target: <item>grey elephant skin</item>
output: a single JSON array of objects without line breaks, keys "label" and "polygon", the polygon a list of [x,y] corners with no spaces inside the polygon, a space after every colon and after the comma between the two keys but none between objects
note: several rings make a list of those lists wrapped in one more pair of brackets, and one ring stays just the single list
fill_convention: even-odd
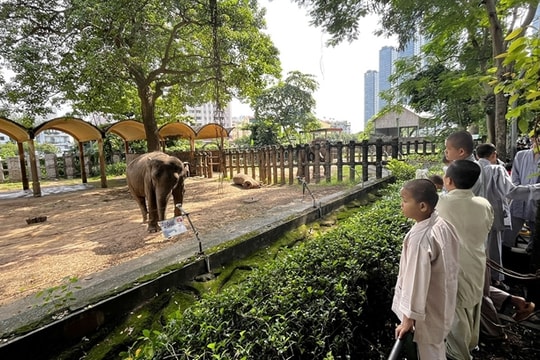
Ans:
[{"label": "grey elephant skin", "polygon": [[166,207],[169,199],[172,194],[175,206],[174,211],[175,216],[181,216],[180,210],[175,205],[182,204],[184,193],[184,180],[187,175],[188,171],[182,161],[176,157],[168,155],[162,152],[157,151],[142,155],[130,162],[127,167],[126,174],[128,187],[131,194],[139,206],[143,219],[143,223],[148,222],[148,232],[156,232],[160,230],[158,222],[165,219]]}]

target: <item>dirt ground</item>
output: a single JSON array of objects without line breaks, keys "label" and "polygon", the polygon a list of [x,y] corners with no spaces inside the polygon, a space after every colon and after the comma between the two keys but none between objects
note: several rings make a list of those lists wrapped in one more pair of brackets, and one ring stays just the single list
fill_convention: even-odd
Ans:
[{"label": "dirt ground", "polygon": [[[91,277],[93,273],[112,267],[121,263],[161,249],[177,241],[192,241],[193,234],[188,225],[188,232],[166,240],[161,233],[148,233],[138,207],[129,193],[124,179],[119,184],[105,189],[94,187],[85,190],[46,195],[41,197],[0,198],[0,306],[45,289],[65,283],[65,278],[74,277],[81,279]],[[286,204],[294,198],[312,202],[309,192],[304,193],[301,185],[265,186],[259,189],[244,189],[225,180],[192,177],[186,180],[184,207],[201,236],[209,232],[214,232],[226,225],[220,220],[241,221],[278,205]],[[308,186],[317,199],[344,189],[345,185],[313,185]],[[239,211],[237,204],[249,201],[251,212]],[[25,219],[46,216],[46,221],[28,224]],[[172,198],[167,208],[167,217],[173,217]]]}]

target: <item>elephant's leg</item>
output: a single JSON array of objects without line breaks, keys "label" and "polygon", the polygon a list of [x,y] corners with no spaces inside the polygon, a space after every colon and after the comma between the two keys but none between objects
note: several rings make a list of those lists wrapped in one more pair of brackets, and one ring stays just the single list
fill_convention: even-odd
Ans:
[{"label": "elephant's leg", "polygon": [[158,223],[159,218],[158,217],[158,200],[157,202],[155,191],[150,191],[148,195],[147,194],[148,212],[148,229],[147,227],[148,232],[156,232],[160,230]]},{"label": "elephant's leg", "polygon": [[146,205],[145,197],[141,196],[135,196],[134,198],[138,205],[140,209],[142,215],[143,223],[146,223],[148,219],[148,211]]}]

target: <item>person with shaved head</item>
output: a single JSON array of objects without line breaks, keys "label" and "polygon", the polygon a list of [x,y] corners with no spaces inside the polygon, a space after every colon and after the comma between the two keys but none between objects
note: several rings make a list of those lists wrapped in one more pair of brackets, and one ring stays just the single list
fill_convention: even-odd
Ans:
[{"label": "person with shaved head", "polygon": [[435,186],[429,179],[417,179],[406,183],[400,191],[402,211],[405,217],[413,219],[415,223],[404,239],[400,261],[398,277],[393,300],[392,309],[401,321],[395,331],[397,338],[402,339],[408,332],[413,332],[413,340],[416,344],[418,356],[420,360],[437,359],[446,359],[444,340],[450,329],[453,321],[457,289],[459,240],[453,226],[437,215],[435,210],[439,197]]}]

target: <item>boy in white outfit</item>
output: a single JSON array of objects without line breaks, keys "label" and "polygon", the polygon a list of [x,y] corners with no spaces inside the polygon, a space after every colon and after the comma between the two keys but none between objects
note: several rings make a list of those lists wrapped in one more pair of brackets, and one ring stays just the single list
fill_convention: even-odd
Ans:
[{"label": "boy in white outfit", "polygon": [[446,345],[448,358],[461,360],[472,359],[471,352],[478,344],[479,336],[481,308],[483,294],[486,265],[485,241],[490,230],[494,219],[493,210],[487,199],[474,195],[472,189],[480,176],[480,166],[474,162],[467,160],[454,160],[448,168],[444,178],[445,187],[448,192],[440,197],[437,207],[440,216],[453,225],[456,230],[460,242],[459,253],[459,265],[458,288],[454,322],[448,335]]},{"label": "boy in white outfit", "polygon": [[418,357],[422,360],[445,360],[446,356],[444,340],[448,333],[453,321],[457,290],[459,241],[454,227],[437,215],[434,210],[438,200],[438,194],[435,185],[427,179],[417,179],[406,183],[401,191],[403,215],[417,221],[405,237],[400,262],[399,272],[394,295],[392,309],[401,321],[395,330],[397,338],[402,338],[409,332],[415,331],[413,339],[417,345]]}]

